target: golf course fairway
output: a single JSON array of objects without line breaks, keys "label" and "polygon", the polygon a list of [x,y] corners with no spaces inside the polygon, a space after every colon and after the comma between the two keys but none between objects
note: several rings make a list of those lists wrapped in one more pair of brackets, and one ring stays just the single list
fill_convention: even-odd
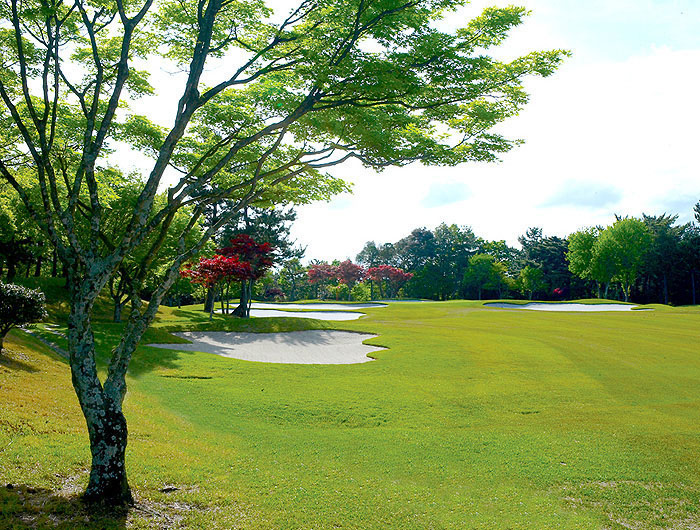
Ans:
[{"label": "golf course fairway", "polygon": [[[87,433],[71,384],[68,364],[33,337],[15,329],[4,342],[10,351],[0,362],[0,528],[53,528],[438,529],[692,529],[700,525],[700,309],[653,306],[654,311],[579,313],[488,309],[480,302],[456,301],[400,305],[363,309],[367,316],[358,321],[332,322],[286,318],[240,320],[216,314],[211,324],[200,307],[164,309],[141,343],[184,342],[168,332],[213,330],[273,332],[326,328],[376,334],[367,343],[388,348],[371,354],[377,361],[345,365],[305,365],[250,362],[203,353],[140,346],[132,362],[125,408],[130,433],[126,464],[137,505],[118,519],[85,513],[76,497],[88,480],[89,456]],[[120,325],[109,323],[107,310],[103,322],[95,322],[102,363],[119,338]],[[62,337],[38,330],[60,346]]]}]

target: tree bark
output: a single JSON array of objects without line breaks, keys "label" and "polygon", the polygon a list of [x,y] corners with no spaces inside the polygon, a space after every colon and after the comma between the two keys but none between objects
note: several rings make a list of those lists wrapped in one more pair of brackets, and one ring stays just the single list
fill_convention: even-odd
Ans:
[{"label": "tree bark", "polygon": [[205,300],[204,311],[207,312],[211,313],[214,305],[215,292],[214,288],[208,288],[207,291],[206,299]]},{"label": "tree bark", "polygon": [[58,256],[57,252],[54,248],[52,252],[51,273],[51,277],[55,278],[58,274]]},{"label": "tree bark", "polygon": [[248,285],[248,281],[242,281],[240,288],[240,295],[239,304],[233,312],[232,315],[242,318],[249,318],[249,306]]},{"label": "tree bark", "polygon": [[126,475],[125,456],[128,434],[126,420],[122,412],[123,394],[111,395],[105,392],[97,374],[94,337],[89,314],[96,297],[106,282],[92,278],[80,280],[71,277],[71,309],[68,325],[68,338],[70,349],[70,361],[73,385],[86,421],[90,442],[92,460],[89,482],[83,497],[86,502],[101,503],[111,506],[132,504],[133,499]]},{"label": "tree bark", "polygon": [[121,317],[123,304],[120,300],[116,299],[114,301],[114,307],[113,320],[116,324],[121,322]]}]

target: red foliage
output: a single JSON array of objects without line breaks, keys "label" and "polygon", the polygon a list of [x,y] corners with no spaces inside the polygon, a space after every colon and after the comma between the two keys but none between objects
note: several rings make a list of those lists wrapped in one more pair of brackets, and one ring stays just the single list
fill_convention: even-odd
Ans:
[{"label": "red foliage", "polygon": [[395,284],[401,284],[413,277],[413,274],[405,272],[402,269],[386,265],[380,265],[378,266],[369,268],[366,273],[367,278],[379,282],[385,280]]},{"label": "red foliage", "polygon": [[363,280],[365,272],[362,266],[354,264],[349,260],[347,260],[340,263],[340,264],[336,269],[336,277],[340,282],[352,286],[355,282]]},{"label": "red foliage", "polygon": [[307,273],[308,282],[312,284],[325,282],[329,280],[337,278],[337,267],[324,263],[319,264],[314,264],[310,266]]},{"label": "red foliage", "polygon": [[404,272],[402,269],[386,265],[381,265],[367,269],[366,278],[378,283],[381,291],[381,286],[383,282],[386,282],[387,286],[388,295],[392,296],[396,294],[401,286],[408,280],[413,277],[413,273]]},{"label": "red foliage", "polygon": [[251,264],[247,262],[242,262],[235,256],[229,257],[217,254],[210,258],[200,258],[198,263],[193,265],[189,265],[180,272],[181,276],[187,278],[193,283],[201,284],[209,288],[213,287],[220,282],[225,280],[229,281],[243,277],[247,277],[251,275]]},{"label": "red foliage", "polygon": [[249,267],[247,271],[242,271],[242,274],[234,278],[241,281],[246,280],[256,280],[262,277],[272,266],[274,262],[274,249],[268,242],[258,243],[250,236],[246,234],[240,234],[231,240],[229,246],[217,250],[218,253],[224,256],[238,259],[241,263],[247,263]]}]

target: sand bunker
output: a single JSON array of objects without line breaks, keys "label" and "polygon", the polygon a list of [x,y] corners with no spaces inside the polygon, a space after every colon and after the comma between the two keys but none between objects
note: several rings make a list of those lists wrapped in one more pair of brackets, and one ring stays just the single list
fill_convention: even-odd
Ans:
[{"label": "sand bunker", "polygon": [[[638,306],[622,304],[592,304],[570,303],[537,303],[517,304],[497,302],[495,303],[487,303],[483,305],[489,307],[513,309],[526,309],[540,311],[551,311],[584,312],[624,311],[630,311],[637,308]],[[637,309],[641,311],[652,310],[650,309]]]},{"label": "sand bunker", "polygon": [[272,363],[307,364],[353,364],[371,361],[367,354],[385,349],[381,347],[362,344],[362,342],[377,335],[331,330],[308,330],[282,333],[207,332],[188,332],[174,333],[179,337],[189,340],[192,344],[149,344],[148,346],[181,351],[193,351],[210,353],[243,360]]},{"label": "sand bunker", "polygon": [[380,307],[387,307],[386,304],[376,303],[351,303],[347,304],[315,302],[311,303],[273,303],[253,302],[250,308],[259,309],[306,309],[329,310],[350,310],[371,308]]},{"label": "sand bunker", "polygon": [[[327,303],[267,303],[255,302],[251,304],[251,316],[267,318],[272,317],[291,317],[323,320],[342,321],[356,320],[365,315],[364,313],[347,311],[350,310],[380,307],[387,307],[387,304],[371,303],[359,303],[349,304]],[[312,309],[318,311],[286,311],[289,309]]]},{"label": "sand bunker", "polygon": [[254,317],[289,317],[313,319],[340,321],[356,320],[365,315],[365,313],[341,311],[286,311],[271,309],[256,309],[252,308],[249,314]]}]

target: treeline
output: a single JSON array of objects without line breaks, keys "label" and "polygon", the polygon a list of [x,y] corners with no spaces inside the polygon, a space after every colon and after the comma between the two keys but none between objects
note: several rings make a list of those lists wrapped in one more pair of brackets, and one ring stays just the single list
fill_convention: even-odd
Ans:
[{"label": "treeline", "polygon": [[[393,268],[407,274],[400,288],[392,291],[393,296],[442,300],[452,299],[519,298],[554,300],[601,297],[645,303],[696,304],[700,277],[700,202],[695,207],[695,223],[678,224],[678,215],[667,215],[618,218],[608,227],[590,227],[573,233],[566,238],[545,235],[541,228],[531,228],[518,238],[521,248],[514,248],[501,241],[489,241],[479,237],[469,227],[442,224],[433,230],[418,228],[395,243],[368,242],[356,257],[357,264],[343,261],[342,268],[368,271],[383,266]],[[288,299],[312,298],[365,299],[379,295],[378,283],[370,275],[357,273],[353,281],[343,280],[341,274],[328,272],[324,279],[322,271],[340,267],[341,263],[314,262],[306,268],[297,260],[290,260],[264,280],[264,284],[282,291]]]}]

